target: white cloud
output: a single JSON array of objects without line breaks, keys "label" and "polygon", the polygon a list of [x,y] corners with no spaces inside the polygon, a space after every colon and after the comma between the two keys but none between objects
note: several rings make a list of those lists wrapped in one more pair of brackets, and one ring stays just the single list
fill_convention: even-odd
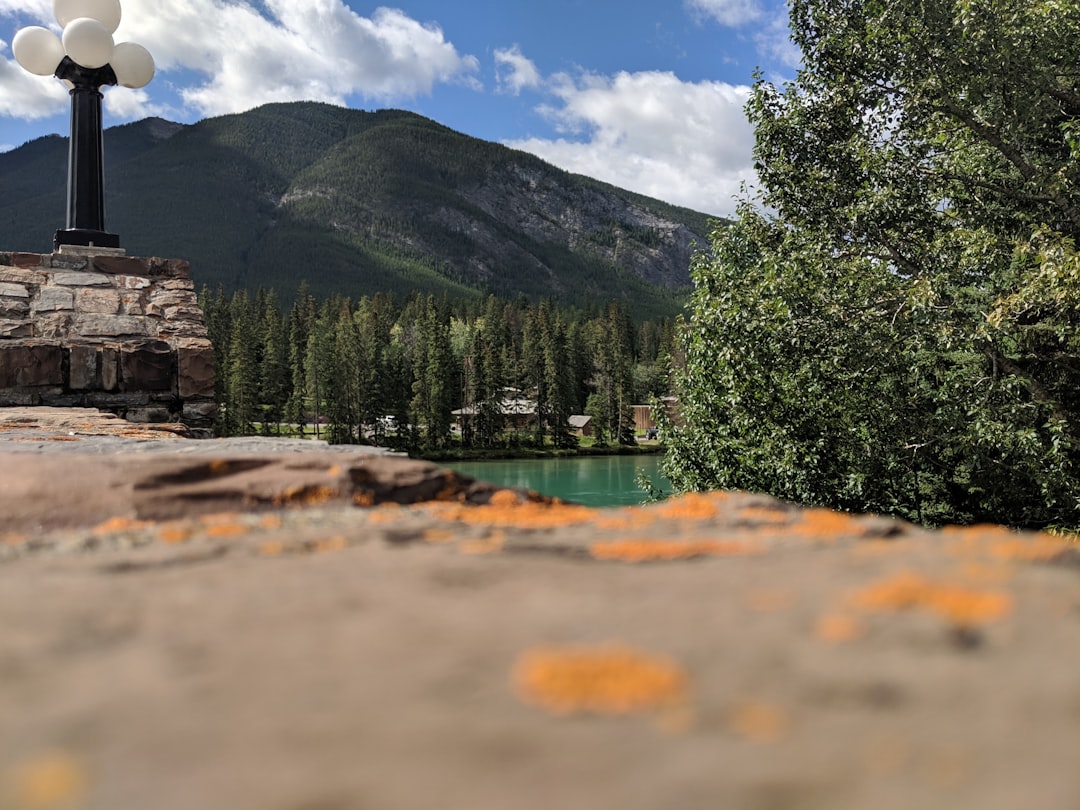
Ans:
[{"label": "white cloud", "polygon": [[764,13],[761,3],[757,0],[685,0],[690,8],[713,18],[722,25],[735,28],[743,26],[761,19]]},{"label": "white cloud", "polygon": [[[264,0],[265,14],[244,0],[171,0],[155,3],[127,0],[116,41],[135,40],[150,50],[160,71],[187,70],[206,78],[179,90],[185,104],[203,116],[242,111],[267,102],[314,100],[343,104],[351,94],[383,101],[429,94],[437,83],[459,83],[477,86],[478,60],[459,53],[437,26],[421,24],[397,9],[379,8],[368,18],[356,14],[341,0]],[[54,23],[48,1],[0,0],[0,14],[32,13],[43,23]],[[113,108],[134,117],[155,112],[146,104],[148,96],[130,96],[112,101]],[[0,77],[0,95],[7,95],[12,79],[7,73]]]},{"label": "white cloud", "polygon": [[519,46],[515,44],[512,48],[504,49],[499,49],[494,52],[499,90],[517,96],[522,90],[540,87],[543,81],[540,73],[535,64],[522,53]]},{"label": "white cloud", "polygon": [[[21,118],[31,120],[50,116],[64,110],[69,96],[61,84],[52,78],[34,76],[26,72],[12,59],[0,58],[0,116]],[[0,40],[0,52],[7,50],[7,43]]]},{"label": "white cloud", "polygon": [[533,153],[566,170],[590,176],[627,189],[716,215],[732,215],[741,185],[755,182],[752,161],[753,133],[743,111],[750,89],[721,82],[684,82],[670,72],[622,73],[612,77],[585,75],[576,78],[561,74],[551,78],[551,86],[558,103],[540,109],[567,137],[552,140],[535,138],[508,142],[509,146]]}]

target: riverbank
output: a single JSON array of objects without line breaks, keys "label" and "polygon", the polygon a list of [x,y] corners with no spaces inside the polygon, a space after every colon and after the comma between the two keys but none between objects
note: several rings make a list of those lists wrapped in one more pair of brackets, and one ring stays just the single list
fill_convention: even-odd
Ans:
[{"label": "riverbank", "polygon": [[661,455],[666,451],[660,442],[640,442],[634,446],[581,447],[575,448],[541,448],[524,446],[501,448],[466,448],[458,447],[439,450],[429,450],[410,453],[410,457],[444,464],[456,461],[515,460],[615,456]]}]

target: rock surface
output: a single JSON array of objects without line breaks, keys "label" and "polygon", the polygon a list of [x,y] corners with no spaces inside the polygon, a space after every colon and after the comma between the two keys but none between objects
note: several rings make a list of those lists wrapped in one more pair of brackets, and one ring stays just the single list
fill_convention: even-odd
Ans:
[{"label": "rock surface", "polygon": [[184,439],[182,426],[149,429],[89,413],[0,410],[0,807],[106,810],[402,810],[744,808],[751,810],[955,810],[1076,810],[1080,798],[1080,548],[1064,540],[989,527],[929,532],[895,521],[794,508],[766,497],[739,493],[697,494],[642,508],[594,510],[471,481],[424,462],[273,442],[232,443]]}]

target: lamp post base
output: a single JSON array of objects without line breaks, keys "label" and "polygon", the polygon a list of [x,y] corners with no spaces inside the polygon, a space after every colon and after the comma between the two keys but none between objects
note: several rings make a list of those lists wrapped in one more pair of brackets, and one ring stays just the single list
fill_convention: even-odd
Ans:
[{"label": "lamp post base", "polygon": [[54,250],[59,250],[61,245],[71,245],[89,247],[120,248],[119,235],[96,230],[82,229],[62,229],[56,231],[54,237]]}]

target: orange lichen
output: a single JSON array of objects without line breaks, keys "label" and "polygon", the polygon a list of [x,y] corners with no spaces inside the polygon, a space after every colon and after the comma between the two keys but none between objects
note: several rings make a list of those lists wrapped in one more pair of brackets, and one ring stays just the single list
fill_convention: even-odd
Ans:
[{"label": "orange lichen", "polygon": [[737,702],[729,712],[728,727],[731,732],[744,739],[761,744],[770,744],[779,742],[790,734],[791,720],[789,713],[780,706],[756,699],[748,699]]},{"label": "orange lichen", "polygon": [[287,554],[321,554],[342,551],[348,548],[349,544],[347,538],[341,535],[337,535],[323,539],[307,540],[299,542],[289,543],[278,540],[265,541],[258,546],[258,553],[263,556],[275,557]]},{"label": "orange lichen", "polygon": [[834,644],[846,643],[857,639],[862,636],[864,629],[861,622],[855,617],[841,613],[822,615],[815,626],[815,635],[819,640]]},{"label": "orange lichen", "polygon": [[729,497],[727,493],[720,492],[710,493],[691,493],[671,499],[653,508],[653,512],[659,517],[671,519],[696,521],[714,518],[720,515],[722,511],[722,505]]},{"label": "orange lichen", "polygon": [[99,524],[92,529],[92,534],[99,536],[128,531],[137,531],[145,529],[153,525],[150,521],[141,521],[128,517],[116,516],[105,521]]},{"label": "orange lichen", "polygon": [[476,540],[469,540],[462,542],[459,549],[462,554],[476,555],[493,554],[502,551],[505,545],[506,535],[503,531],[498,530],[491,533],[487,538]]},{"label": "orange lichen", "polygon": [[89,772],[83,763],[66,753],[57,751],[44,753],[32,759],[16,765],[0,774],[0,802],[6,807],[5,794],[17,810],[57,810],[76,806],[85,800],[90,784]]},{"label": "orange lichen", "polygon": [[355,506],[363,508],[367,508],[375,506],[376,501],[374,492],[365,490],[360,492],[354,493],[352,500]]},{"label": "orange lichen", "polygon": [[283,523],[281,516],[277,515],[266,515],[259,520],[259,527],[263,529],[272,530],[280,528]]},{"label": "orange lichen", "polygon": [[273,498],[276,506],[307,507],[312,507],[324,505],[339,496],[339,490],[333,487],[320,485],[302,485],[288,489]]},{"label": "orange lichen", "polygon": [[860,527],[854,518],[847,514],[826,509],[809,509],[801,513],[799,521],[791,528],[790,533],[794,536],[828,542],[835,540],[842,536],[861,533]]},{"label": "orange lichen", "polygon": [[633,563],[659,561],[686,560],[706,556],[744,556],[763,553],[763,548],[757,544],[741,541],[729,541],[707,540],[691,541],[644,539],[632,539],[628,540],[596,542],[589,547],[589,553],[594,559],[609,561],[613,560]]},{"label": "orange lichen", "polygon": [[9,533],[0,535],[0,545],[20,545],[26,543],[29,539],[28,535],[17,533]]},{"label": "orange lichen", "polygon": [[790,514],[780,509],[763,507],[747,507],[740,510],[737,514],[738,520],[756,524],[783,524],[788,522],[792,519]]},{"label": "orange lichen", "polygon": [[517,494],[509,491],[500,491],[493,495],[489,504],[478,506],[459,504],[433,504],[427,508],[439,518],[476,526],[490,526],[535,529],[557,528],[586,523],[594,519],[597,513],[595,509],[558,502],[549,503],[519,502]]},{"label": "orange lichen", "polygon": [[207,526],[205,530],[207,537],[222,539],[227,538],[239,537],[251,533],[252,528],[244,523],[236,522],[220,522]]},{"label": "orange lichen", "polygon": [[176,544],[183,543],[190,539],[192,535],[192,528],[189,524],[183,523],[174,523],[161,526],[158,532],[158,537],[160,541],[171,544]]},{"label": "orange lichen", "polygon": [[1027,562],[1045,562],[1050,561],[1069,550],[1070,546],[1061,538],[1044,534],[1028,539],[1018,538],[999,540],[991,544],[989,551],[992,556],[998,559],[1005,560]]},{"label": "orange lichen", "polygon": [[446,544],[454,542],[457,538],[457,533],[451,530],[441,529],[428,529],[423,532],[422,536],[424,541],[433,544]]},{"label": "orange lichen", "polygon": [[901,572],[871,585],[855,593],[851,602],[856,608],[868,612],[888,612],[913,609],[926,609],[959,626],[966,627],[998,621],[1013,611],[1013,601],[1010,595],[1000,591],[978,590],[951,583],[936,583],[917,573]]},{"label": "orange lichen", "polygon": [[[385,504],[376,511],[372,512],[368,518],[369,522],[374,525],[384,525],[399,522],[401,518],[401,512],[398,504]],[[390,510],[391,506],[395,507]]]},{"label": "orange lichen", "polygon": [[521,700],[557,716],[567,716],[579,714],[622,715],[678,710],[690,705],[689,677],[682,667],[667,657],[648,653],[622,644],[611,644],[594,647],[568,647],[540,648],[526,652],[518,660],[513,671],[512,680],[515,692]]}]

